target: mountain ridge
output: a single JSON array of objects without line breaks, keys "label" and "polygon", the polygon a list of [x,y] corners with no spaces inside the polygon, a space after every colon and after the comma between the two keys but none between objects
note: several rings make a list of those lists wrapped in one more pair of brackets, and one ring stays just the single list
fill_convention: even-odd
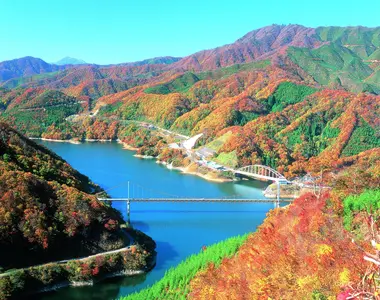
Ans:
[{"label": "mountain ridge", "polygon": [[21,58],[0,62],[0,81],[5,81],[12,78],[24,76],[28,76],[61,70],[65,69],[65,66],[60,66],[49,64],[40,58],[36,58],[31,56],[27,56]]},{"label": "mountain ridge", "polygon": [[[121,233],[108,231],[104,226],[108,217],[119,223],[123,220],[117,212],[98,202],[92,193],[102,190],[90,181],[88,177],[78,172],[60,157],[44,147],[37,144],[19,133],[8,125],[0,122],[0,175],[2,179],[0,185],[2,207],[7,209],[0,209],[0,217],[3,222],[0,232],[0,250],[1,254],[0,266],[7,268],[18,267],[42,262],[64,257],[69,254],[62,251],[60,242],[64,241],[73,247],[72,251],[68,251],[71,255],[83,247],[86,253],[92,253],[96,252],[90,241],[87,246],[84,238],[92,236],[94,230],[112,239],[118,247],[122,247],[125,239]],[[92,242],[97,242],[101,249],[112,249],[113,245],[103,244],[94,234]],[[13,214],[14,218],[8,219],[6,213]],[[31,259],[27,254],[34,253]],[[36,220],[31,219],[32,215]],[[58,215],[61,210],[60,218]]]},{"label": "mountain ridge", "polygon": [[[0,94],[0,118],[31,136],[58,139],[107,139],[134,140],[128,136],[132,131],[122,124],[124,120],[145,121],[186,135],[205,134],[198,143],[198,147],[208,147],[216,141],[224,141],[215,150],[215,160],[233,167],[259,163],[269,165],[292,177],[310,170],[317,165],[326,164],[326,156],[334,157],[336,163],[343,168],[347,160],[356,160],[356,155],[378,147],[376,139],[378,119],[376,115],[380,93],[379,66],[367,58],[376,56],[380,48],[380,28],[352,27],[319,27],[315,29],[297,25],[271,25],[248,33],[233,44],[197,53],[169,64],[146,64],[138,66],[99,66],[95,65],[73,66],[61,71],[6,81]],[[159,155],[161,150],[151,146],[140,151]],[[35,119],[44,120],[43,125],[35,123]]]},{"label": "mountain ridge", "polygon": [[[249,32],[234,42],[217,48],[200,51],[183,58],[167,57],[159,57],[136,62],[102,66],[93,64],[81,66],[93,69],[114,69],[113,73],[124,72],[123,67],[128,67],[134,75],[138,81],[127,76],[116,76],[125,83],[115,83],[121,89],[112,89],[112,84],[107,86],[104,90],[118,92],[139,85],[159,80],[162,73],[172,74],[190,71],[195,72],[204,72],[267,59],[288,72],[296,72],[323,86],[330,87],[337,87],[358,92],[362,91],[380,94],[380,84],[376,80],[380,61],[376,60],[380,51],[380,27],[371,28],[360,26],[342,27],[330,26],[312,28],[294,24],[286,25],[278,25],[274,24]],[[3,87],[12,88],[19,86],[43,86],[45,81],[60,81],[59,74],[62,70],[58,70],[58,77],[53,73],[57,67],[53,66],[34,71],[30,67],[28,70],[10,73],[8,69],[4,70],[0,62],[0,81],[10,81],[2,83]],[[75,85],[86,82],[91,86],[96,87],[96,83],[90,83],[91,78],[84,74],[78,80],[69,84]],[[145,74],[138,70],[145,66],[155,66],[155,71],[147,70]],[[64,69],[78,68],[82,65],[65,65]],[[58,82],[50,87],[61,86]],[[98,91],[92,95],[102,95]],[[108,79],[110,75],[106,75],[103,79]],[[344,61],[343,66],[339,61]],[[32,76],[39,73],[37,77]]]}]

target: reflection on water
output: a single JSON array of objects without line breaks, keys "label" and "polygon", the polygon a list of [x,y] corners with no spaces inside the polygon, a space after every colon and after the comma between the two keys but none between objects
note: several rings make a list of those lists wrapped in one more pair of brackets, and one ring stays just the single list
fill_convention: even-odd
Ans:
[{"label": "reflection on water", "polygon": [[[124,278],[115,278],[106,280],[92,287],[72,288],[64,288],[52,293],[40,295],[35,299],[49,299],[114,299],[141,289],[152,284],[163,277],[166,270],[176,265],[191,254],[199,252],[203,245],[208,245],[236,235],[254,231],[264,218],[266,213],[274,206],[269,203],[180,203],[131,203],[131,220],[133,226],[151,236],[157,242],[157,265],[149,274]],[[133,157],[133,153],[122,149],[121,145],[114,143],[86,143],[79,145],[67,143],[40,142],[67,160],[72,166],[88,176],[96,183],[106,189],[129,181],[133,182],[132,186],[140,185],[154,190],[185,197],[214,198],[236,197],[253,198],[263,198],[262,191],[268,184],[255,181],[245,181],[225,183],[212,183],[195,176],[181,174],[156,163],[152,160],[146,160]],[[108,192],[113,197],[125,197],[127,193],[127,186],[123,185]],[[116,202],[112,205],[125,215],[125,203]],[[137,188],[130,193],[135,196],[142,192]]]}]

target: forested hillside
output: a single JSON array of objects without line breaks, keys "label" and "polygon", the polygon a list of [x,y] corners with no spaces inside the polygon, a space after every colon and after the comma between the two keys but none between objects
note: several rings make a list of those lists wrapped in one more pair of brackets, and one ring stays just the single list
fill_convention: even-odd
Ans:
[{"label": "forested hillside", "polygon": [[[168,147],[180,138],[172,132],[188,136],[202,135],[194,149],[208,154],[207,159],[234,168],[255,164],[263,164],[276,169],[290,179],[310,173],[329,186],[329,192],[304,195],[285,209],[272,211],[257,233],[248,237],[236,256],[233,256],[243,239],[232,240],[223,251],[216,247],[217,259],[211,259],[212,252],[201,254],[201,263],[195,257],[181,266],[180,272],[195,266],[186,280],[178,279],[175,272],[144,295],[158,295],[164,299],[171,295],[198,299],[238,299],[242,294],[254,299],[301,298],[326,299],[343,293],[342,300],[363,291],[378,298],[378,269],[364,265],[363,256],[380,249],[378,211],[379,207],[380,107],[380,27],[327,27],[309,28],[298,25],[271,25],[248,33],[233,43],[213,49],[201,51],[180,59],[171,57],[154,58],[139,62],[105,66],[93,65],[54,65],[29,57],[0,63],[0,122],[0,149],[0,267],[7,269],[71,257],[73,253],[85,255],[120,248],[130,241],[120,229],[121,218],[113,209],[97,201],[92,192],[100,190],[60,158],[24,137],[83,141],[87,139],[119,140],[142,155],[153,156],[176,167],[188,167],[192,164],[187,151]],[[221,262],[220,253],[232,257]],[[74,277],[83,270],[74,266]]]},{"label": "forested hillside", "polygon": [[[272,25],[251,32],[235,42],[215,49],[202,51],[181,59],[166,57],[112,66],[72,66],[64,70],[10,79],[4,82],[0,94],[0,118],[30,136],[58,139],[118,139],[128,141],[135,147],[142,147],[141,143],[130,137],[131,131],[126,121],[148,122],[185,135],[205,134],[196,146],[210,148],[215,152],[214,158],[217,162],[233,167],[259,163],[271,166],[291,177],[299,175],[307,171],[339,168],[356,162],[359,155],[370,155],[370,150],[379,147],[379,66],[380,28],[350,27],[321,27],[314,29],[296,25]],[[163,149],[149,147],[143,151],[159,154]],[[137,130],[146,142],[150,139],[146,130]]]},{"label": "forested hillside", "polygon": [[[303,299],[326,299],[330,297],[340,299],[365,299],[377,299],[379,288],[377,275],[378,267],[373,263],[377,259],[375,253],[379,246],[379,219],[378,215],[380,196],[379,184],[380,176],[380,159],[379,152],[367,160],[362,160],[359,167],[350,167],[335,178],[334,187],[329,193],[320,195],[305,195],[297,199],[289,206],[284,209],[270,212],[264,222],[239,250],[235,257],[223,261],[219,268],[211,263],[206,270],[197,274],[190,284],[188,299],[211,299],[217,295],[220,299],[233,299],[243,295],[247,299],[288,298]],[[375,258],[373,262],[367,261],[369,257]]]},{"label": "forested hillside", "polygon": [[0,123],[0,270],[18,268],[57,260],[83,256],[121,248],[130,243],[129,238],[120,229],[123,220],[117,211],[102,203],[97,200],[93,193],[101,191],[99,187],[90,182],[88,178],[75,170],[62,159],[45,148],[28,139],[4,123]]},{"label": "forested hillside", "polygon": [[298,198],[291,204],[285,207],[271,210],[264,221],[255,232],[245,237],[235,237],[202,250],[199,254],[192,256],[168,272],[164,278],[152,286],[122,299],[128,300],[149,299],[279,299],[367,299],[377,299],[379,294],[378,261],[377,253],[380,243],[380,223],[379,214],[380,192],[379,188],[380,176],[380,150],[360,159],[359,164],[351,166],[335,175],[328,192],[318,192],[306,194]]}]

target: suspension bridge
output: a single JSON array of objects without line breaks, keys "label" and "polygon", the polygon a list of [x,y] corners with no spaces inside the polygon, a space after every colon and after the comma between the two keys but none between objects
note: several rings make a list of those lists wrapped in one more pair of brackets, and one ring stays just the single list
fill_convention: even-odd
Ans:
[{"label": "suspension bridge", "polygon": [[128,181],[114,187],[108,189],[104,192],[107,192],[113,189],[121,186],[127,184],[127,197],[115,198],[98,197],[98,201],[113,202],[126,202],[126,207],[128,223],[130,223],[130,206],[131,202],[170,202],[175,203],[183,202],[204,203],[208,202],[227,203],[274,203],[275,207],[279,207],[281,202],[289,203],[293,201],[289,199],[281,199],[280,194],[280,184],[287,182],[285,177],[275,170],[263,165],[251,165],[253,166],[248,166],[235,170],[231,170],[236,176],[240,176],[261,180],[272,181],[277,183],[277,199],[257,199],[241,198],[238,196],[234,197],[216,198],[206,198],[184,197],[154,190]]}]

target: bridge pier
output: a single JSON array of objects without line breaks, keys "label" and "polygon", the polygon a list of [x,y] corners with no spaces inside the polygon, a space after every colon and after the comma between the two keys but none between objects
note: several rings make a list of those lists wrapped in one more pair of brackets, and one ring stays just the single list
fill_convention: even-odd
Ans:
[{"label": "bridge pier", "polygon": [[130,183],[128,180],[128,193],[127,208],[127,222],[129,226],[130,224]]},{"label": "bridge pier", "polygon": [[130,200],[128,197],[127,204],[127,222],[129,226],[130,224]]},{"label": "bridge pier", "polygon": [[277,195],[276,208],[279,208],[280,206],[280,181],[278,180],[276,181],[277,187]]}]

